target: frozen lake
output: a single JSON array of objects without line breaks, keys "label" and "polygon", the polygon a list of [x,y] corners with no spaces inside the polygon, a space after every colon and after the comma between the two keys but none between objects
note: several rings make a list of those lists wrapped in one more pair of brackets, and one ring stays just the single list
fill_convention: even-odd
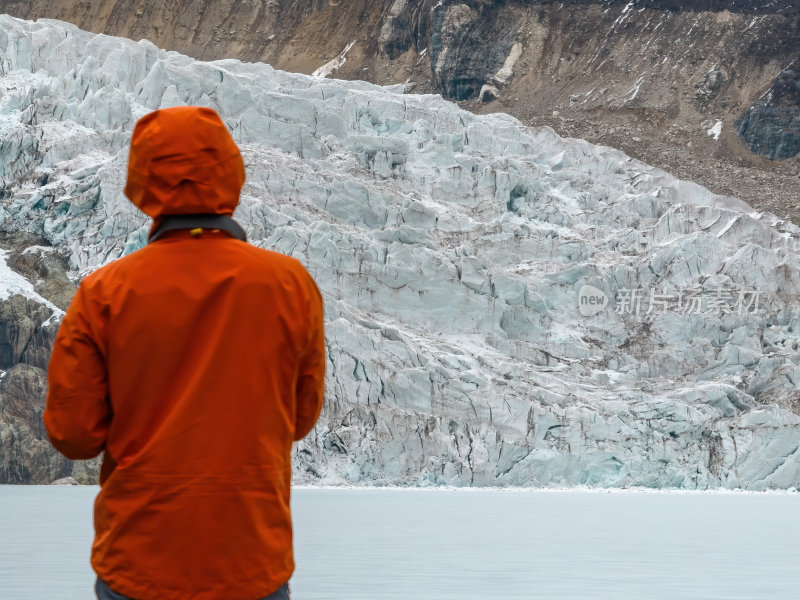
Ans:
[{"label": "frozen lake", "polygon": [[[293,491],[296,569],[292,584],[294,600],[401,599],[405,600],[526,599],[720,599],[797,599],[800,595],[800,494],[654,493],[620,492],[377,489],[300,489]],[[88,562],[91,537],[91,508],[97,487],[0,486],[0,596],[3,600],[92,599],[93,576]]]}]

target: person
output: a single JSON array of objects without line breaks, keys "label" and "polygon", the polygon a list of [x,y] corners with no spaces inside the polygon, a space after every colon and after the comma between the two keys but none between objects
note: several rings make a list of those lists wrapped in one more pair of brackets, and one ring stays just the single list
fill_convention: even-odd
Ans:
[{"label": "person", "polygon": [[241,154],[217,113],[209,108],[179,107],[152,112],[137,122],[132,138],[125,195],[153,221],[148,245],[85,276],[59,327],[49,365],[44,424],[53,446],[70,459],[89,459],[104,451],[94,512],[95,537],[91,553],[98,597],[173,600],[238,600],[288,597],[288,581],[294,569],[290,507],[291,446],[311,431],[322,409],[325,360],[322,299],[314,281],[298,260],[245,243],[243,231],[232,218],[245,177]]}]

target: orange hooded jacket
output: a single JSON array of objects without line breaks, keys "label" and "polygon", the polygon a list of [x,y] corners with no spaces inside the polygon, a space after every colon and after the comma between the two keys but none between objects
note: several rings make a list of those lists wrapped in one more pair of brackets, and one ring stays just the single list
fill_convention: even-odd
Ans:
[{"label": "orange hooded jacket", "polygon": [[[246,244],[221,231],[188,232],[172,231],[142,249],[97,270],[82,281],[58,331],[49,367],[49,383],[44,420],[52,444],[70,459],[88,459],[105,450],[95,508],[94,570],[113,590],[139,600],[244,600],[265,597],[288,581],[294,569],[290,512],[290,452],[293,441],[303,438],[312,428],[322,408],[325,361],[322,300],[314,282],[298,260]],[[245,176],[241,155],[217,114],[211,109],[183,107],[152,112],[137,123],[132,140],[125,194],[157,223],[162,215],[190,213],[233,214]]]}]

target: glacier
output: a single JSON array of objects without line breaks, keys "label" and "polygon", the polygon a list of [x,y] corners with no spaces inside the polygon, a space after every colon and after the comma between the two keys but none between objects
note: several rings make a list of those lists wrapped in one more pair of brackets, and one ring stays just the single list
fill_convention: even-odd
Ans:
[{"label": "glacier", "polygon": [[[186,103],[217,109],[241,148],[248,175],[236,217],[254,244],[299,258],[316,280],[325,298],[328,359],[326,405],[316,429],[293,450],[294,480],[302,483],[378,485],[535,486],[786,489],[800,486],[800,227],[629,158],[617,150],[557,136],[550,128],[528,128],[503,113],[478,117],[437,96],[405,94],[404,89],[281,72],[267,65],[227,60],[203,62],[141,42],[94,34],[57,21],[28,22],[0,15],[0,231],[42,238],[66,262],[72,282],[102,265],[143,246],[150,221],[123,196],[128,148],[135,120],[152,110]],[[17,281],[4,287],[39,307],[46,300]],[[600,303],[602,310],[580,310],[582,301]]]}]

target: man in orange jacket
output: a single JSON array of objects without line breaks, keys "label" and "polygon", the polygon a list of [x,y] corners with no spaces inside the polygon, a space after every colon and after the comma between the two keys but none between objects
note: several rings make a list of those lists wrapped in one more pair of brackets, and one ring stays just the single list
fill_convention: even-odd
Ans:
[{"label": "man in orange jacket", "polygon": [[322,409],[325,360],[322,300],[316,285],[298,260],[246,244],[243,232],[231,218],[245,178],[242,156],[216,112],[208,108],[181,107],[153,112],[138,121],[131,143],[126,196],[154,220],[149,245],[92,273],[82,281],[59,329],[49,366],[49,388],[44,420],[52,444],[70,459],[89,459],[104,451],[94,517],[96,533],[92,551],[98,597],[146,600],[253,600],[259,598],[288,598],[288,581],[294,569],[290,509],[291,444],[310,432]]}]

